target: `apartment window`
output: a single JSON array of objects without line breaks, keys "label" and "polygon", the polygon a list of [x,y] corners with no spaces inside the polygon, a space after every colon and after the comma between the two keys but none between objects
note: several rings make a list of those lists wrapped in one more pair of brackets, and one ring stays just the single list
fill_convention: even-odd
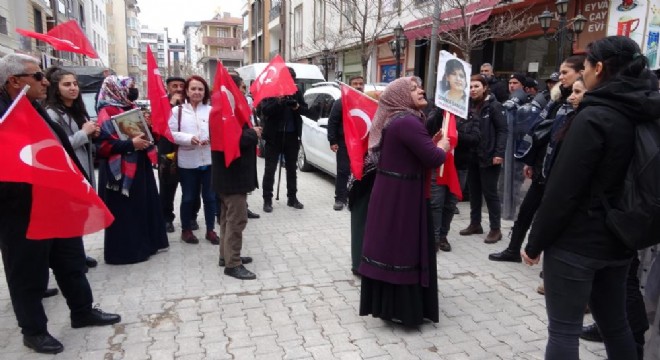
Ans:
[{"label": "apartment window", "polygon": [[231,29],[225,28],[217,28],[217,37],[231,38]]},{"label": "apartment window", "polygon": [[384,13],[387,14],[400,11],[399,10],[400,4],[400,0],[381,0],[381,9],[382,7]]},{"label": "apartment window", "polygon": [[325,36],[325,0],[315,0],[314,3],[314,39],[323,39]]},{"label": "apartment window", "polygon": [[303,30],[302,22],[303,18],[302,5],[298,5],[294,10],[294,46],[302,47],[302,28]]},{"label": "apartment window", "polygon": [[354,27],[356,22],[356,8],[355,10],[356,5],[355,0],[344,0],[342,3],[342,8],[341,29],[350,29]]},{"label": "apartment window", "polygon": [[0,17],[0,33],[7,35],[8,35],[7,23],[7,19],[5,17],[1,16]]}]

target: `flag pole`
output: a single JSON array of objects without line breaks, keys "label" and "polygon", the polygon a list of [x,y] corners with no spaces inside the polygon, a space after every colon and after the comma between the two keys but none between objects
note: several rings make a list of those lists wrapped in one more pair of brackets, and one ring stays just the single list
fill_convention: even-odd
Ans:
[{"label": "flag pole", "polygon": [[[444,111],[442,128],[443,138],[447,137],[449,121],[450,121],[450,115],[449,111],[445,110]],[[444,165],[443,163],[440,167],[439,172],[439,176],[442,177],[443,175],[444,169]]]},{"label": "flag pole", "polygon": [[12,102],[7,110],[0,120],[0,124],[2,124],[15,107],[21,98],[26,95],[27,92],[30,88],[29,84],[24,86],[24,87],[14,100]]}]

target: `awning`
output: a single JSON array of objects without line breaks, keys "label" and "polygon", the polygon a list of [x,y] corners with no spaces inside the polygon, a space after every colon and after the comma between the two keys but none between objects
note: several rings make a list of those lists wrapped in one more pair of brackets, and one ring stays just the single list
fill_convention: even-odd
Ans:
[{"label": "awning", "polygon": [[[441,13],[441,21],[439,33],[452,31],[460,28],[464,26],[467,20],[470,26],[478,25],[486,21],[490,16],[493,7],[499,3],[499,0],[486,0],[470,4],[465,8],[466,16],[465,18],[462,17],[460,9],[455,8]],[[404,26],[404,30],[406,37],[410,40],[426,37],[430,37],[432,28],[433,21],[432,16],[412,21]]]}]

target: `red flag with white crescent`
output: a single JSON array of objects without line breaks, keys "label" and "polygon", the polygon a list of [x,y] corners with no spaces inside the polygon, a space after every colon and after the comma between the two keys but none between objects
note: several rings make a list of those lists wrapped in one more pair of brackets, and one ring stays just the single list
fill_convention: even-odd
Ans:
[{"label": "red flag with white crescent", "polygon": [[35,240],[76,237],[96,232],[108,227],[114,219],[110,212],[44,121],[22,92],[0,120],[0,169],[0,182],[18,182],[32,184],[32,203],[30,219],[26,237]]},{"label": "red flag with white crescent", "polygon": [[252,83],[250,86],[250,92],[253,98],[253,107],[256,107],[264,98],[291,95],[295,94],[298,89],[283,59],[277,54],[266,67]]},{"label": "red flag with white crescent", "polygon": [[150,47],[151,46],[147,46],[147,96],[150,102],[151,110],[152,128],[155,133],[165,137],[171,142],[174,142],[168,123],[172,113],[172,109],[154,56]]},{"label": "red flag with white crescent", "polygon": [[370,128],[378,106],[378,103],[370,97],[358,91],[347,85],[342,83],[341,88],[342,98],[341,96],[343,114],[342,115],[345,140],[350,161],[350,165],[351,171],[357,180],[361,180],[363,173],[364,157],[368,150],[368,140]]},{"label": "red flag with white crescent", "polygon": [[58,50],[62,50],[76,52],[90,57],[91,58],[99,58],[99,57],[94,47],[91,43],[78,23],[74,20],[70,20],[54,27],[49,31],[48,30],[47,35],[53,36],[61,41],[69,43],[79,50],[73,51],[75,50],[60,49],[56,46],[53,46]]},{"label": "red flag with white crescent", "polygon": [[211,149],[214,151],[219,151],[224,152],[225,164],[228,168],[232,161],[240,156],[240,138],[245,124],[251,127],[250,117],[251,113],[247,100],[235,83],[222,63],[218,61],[214,83],[214,88],[211,98],[212,109],[209,118]]},{"label": "red flag with white crescent", "polygon": [[443,171],[438,170],[438,175],[436,179],[437,184],[448,186],[450,193],[454,194],[459,200],[462,200],[462,190],[455,165],[454,154],[454,150],[458,143],[458,135],[456,127],[456,123],[455,114],[445,111],[443,122],[447,123],[442,127],[446,129],[446,135],[450,143],[450,150],[446,155],[446,159],[443,165]]}]

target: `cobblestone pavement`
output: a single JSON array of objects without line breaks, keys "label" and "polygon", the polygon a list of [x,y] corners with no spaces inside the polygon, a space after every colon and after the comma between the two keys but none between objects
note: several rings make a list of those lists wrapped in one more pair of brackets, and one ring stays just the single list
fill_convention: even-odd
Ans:
[{"label": "cobblestone pavement", "polygon": [[[295,210],[286,206],[284,175],[282,199],[274,202],[274,213],[263,214],[260,190],[248,197],[251,208],[262,215],[260,219],[250,221],[245,233],[243,254],[255,258],[247,267],[259,276],[255,281],[240,281],[223,275],[218,265],[218,247],[202,240],[199,245],[184,244],[179,238],[179,232],[170,235],[170,249],[141,264],[117,266],[103,264],[103,234],[99,233],[85,238],[87,252],[101,263],[87,274],[97,302],[104,311],[121,313],[123,321],[115,326],[77,329],[70,328],[68,307],[61,295],[43,300],[49,319],[49,331],[65,345],[65,351],[55,356],[39,355],[24,347],[9,299],[4,273],[0,277],[0,359],[11,359],[211,359],[542,359],[547,336],[544,298],[534,291],[539,282],[539,267],[487,261],[487,254],[504,248],[506,240],[494,245],[483,244],[483,235],[464,237],[458,236],[458,230],[468,225],[468,203],[459,203],[461,214],[455,217],[450,236],[453,252],[438,254],[438,278],[440,298],[440,320],[438,324],[426,323],[418,329],[408,329],[370,317],[358,317],[360,281],[350,273],[349,211],[333,211],[334,179],[317,172],[299,174],[299,200],[305,204],[305,210]],[[581,358],[585,360],[606,358],[602,344],[581,342]],[[512,222],[503,221],[503,233],[507,234]],[[259,160],[259,171],[263,171],[263,161]]]}]

